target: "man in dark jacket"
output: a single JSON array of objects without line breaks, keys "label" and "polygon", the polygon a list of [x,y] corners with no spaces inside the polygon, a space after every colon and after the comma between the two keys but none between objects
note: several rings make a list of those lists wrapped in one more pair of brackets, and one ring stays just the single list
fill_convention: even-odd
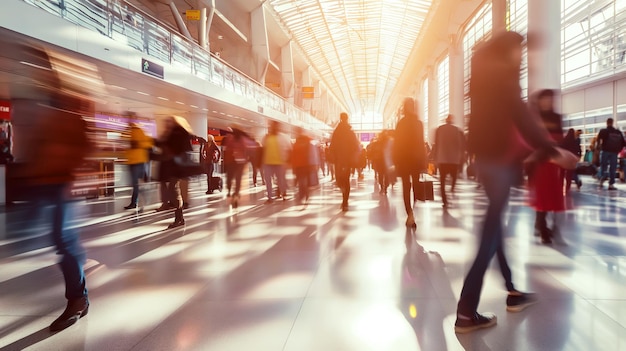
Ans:
[{"label": "man in dark jacket", "polygon": [[622,134],[622,133],[613,126],[614,122],[613,118],[608,118],[606,122],[607,128],[601,130],[598,135],[597,139],[601,150],[600,163],[600,168],[598,172],[598,176],[600,180],[599,186],[602,187],[607,178],[606,170],[608,165],[609,171],[608,177],[609,181],[609,190],[616,190],[615,183],[615,177],[619,152],[626,146],[626,143]]},{"label": "man in dark jacket", "polygon": [[496,324],[496,316],[491,314],[479,314],[477,310],[485,272],[492,258],[497,253],[502,272],[509,292],[507,299],[507,311],[518,312],[536,301],[533,295],[516,291],[511,282],[511,272],[506,263],[503,248],[503,212],[508,200],[510,188],[516,177],[519,162],[527,156],[528,151],[524,153],[524,139],[533,149],[537,149],[539,159],[555,157],[558,153],[546,130],[540,126],[537,116],[532,115],[521,98],[521,89],[519,83],[523,36],[513,32],[504,32],[497,35],[477,49],[472,58],[470,86],[471,114],[469,125],[469,151],[476,155],[476,168],[489,202],[482,229],[480,245],[475,259],[465,279],[458,306],[455,333],[466,333],[482,328],[490,327]]},{"label": "man in dark jacket", "polygon": [[356,136],[348,122],[348,114],[342,112],[340,115],[340,121],[331,138],[330,151],[334,163],[337,186],[342,190],[343,200],[341,208],[344,212],[348,210],[348,200],[350,192],[350,169],[355,166],[359,152],[359,143]]}]

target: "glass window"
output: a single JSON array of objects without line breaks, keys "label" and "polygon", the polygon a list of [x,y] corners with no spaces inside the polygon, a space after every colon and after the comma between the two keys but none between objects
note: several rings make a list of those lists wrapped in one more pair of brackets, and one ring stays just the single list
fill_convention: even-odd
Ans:
[{"label": "glass window", "polygon": [[490,1],[481,8],[467,25],[463,39],[464,61],[464,110],[466,118],[470,113],[471,105],[469,99],[469,89],[470,67],[471,59],[475,45],[489,38],[492,30],[492,6]]},{"label": "glass window", "polygon": [[429,113],[429,82],[428,78],[424,79],[422,90],[423,92],[423,103],[422,101],[423,109],[423,115],[422,119],[424,127],[424,136],[426,141],[428,141],[428,137],[429,123],[428,124],[429,117],[428,119]]},{"label": "glass window", "polygon": [[449,73],[449,56],[446,56],[440,63],[438,66],[437,84],[438,92],[438,111],[439,115],[438,122],[438,126],[444,123],[447,115],[449,114],[449,84],[450,80]]}]

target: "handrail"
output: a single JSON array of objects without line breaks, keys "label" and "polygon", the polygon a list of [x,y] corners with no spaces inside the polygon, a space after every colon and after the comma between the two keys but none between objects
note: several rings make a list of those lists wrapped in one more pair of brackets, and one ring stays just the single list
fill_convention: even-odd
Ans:
[{"label": "handrail", "polygon": [[[309,125],[315,129],[331,128],[329,126],[300,107],[290,102],[203,47],[182,35],[172,27],[124,0],[117,2],[90,0],[65,0],[62,6],[54,0],[21,0],[27,3],[40,8],[78,25],[94,31],[113,39],[120,35],[126,38],[126,44],[143,53],[171,64],[181,64],[187,67],[191,73],[212,83],[230,90],[237,94],[256,100],[261,106],[279,110],[290,119],[294,118]],[[213,64],[223,65],[222,72],[217,73]],[[227,82],[229,70],[237,79]]]}]

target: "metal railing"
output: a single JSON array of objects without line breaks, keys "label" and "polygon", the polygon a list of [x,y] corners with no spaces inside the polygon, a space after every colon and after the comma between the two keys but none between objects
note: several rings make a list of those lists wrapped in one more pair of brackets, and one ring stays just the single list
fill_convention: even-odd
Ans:
[{"label": "metal railing", "polygon": [[291,124],[299,123],[315,130],[329,130],[330,127],[297,106],[292,104],[200,46],[181,35],[173,28],[124,1],[92,0],[21,0],[77,25],[99,33],[119,42],[123,42],[128,46],[146,55],[180,68],[188,69],[189,73],[246,98],[254,100],[261,106],[273,109],[287,115]]}]

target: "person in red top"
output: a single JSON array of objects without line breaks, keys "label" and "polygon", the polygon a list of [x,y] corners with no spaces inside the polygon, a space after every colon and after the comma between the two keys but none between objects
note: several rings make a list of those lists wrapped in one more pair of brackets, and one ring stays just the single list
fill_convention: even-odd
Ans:
[{"label": "person in red top", "polygon": [[[541,237],[541,243],[548,244],[552,242],[553,231],[556,230],[556,224],[552,229],[548,228],[546,219],[548,212],[555,212],[555,224],[556,222],[556,212],[563,212],[566,208],[563,188],[564,184],[564,170],[557,165],[547,160],[531,164],[529,178],[531,197],[531,205],[536,209],[535,234]],[[561,144],[563,140],[562,117],[553,110],[554,91],[547,89],[539,92],[537,99],[537,106],[544,126],[555,143]]]},{"label": "person in red top", "polygon": [[310,177],[312,166],[309,157],[312,145],[311,143],[312,139],[306,135],[302,129],[299,126],[296,130],[296,139],[292,151],[292,165],[298,187],[298,194],[297,201],[305,205],[306,205],[309,199]]}]

